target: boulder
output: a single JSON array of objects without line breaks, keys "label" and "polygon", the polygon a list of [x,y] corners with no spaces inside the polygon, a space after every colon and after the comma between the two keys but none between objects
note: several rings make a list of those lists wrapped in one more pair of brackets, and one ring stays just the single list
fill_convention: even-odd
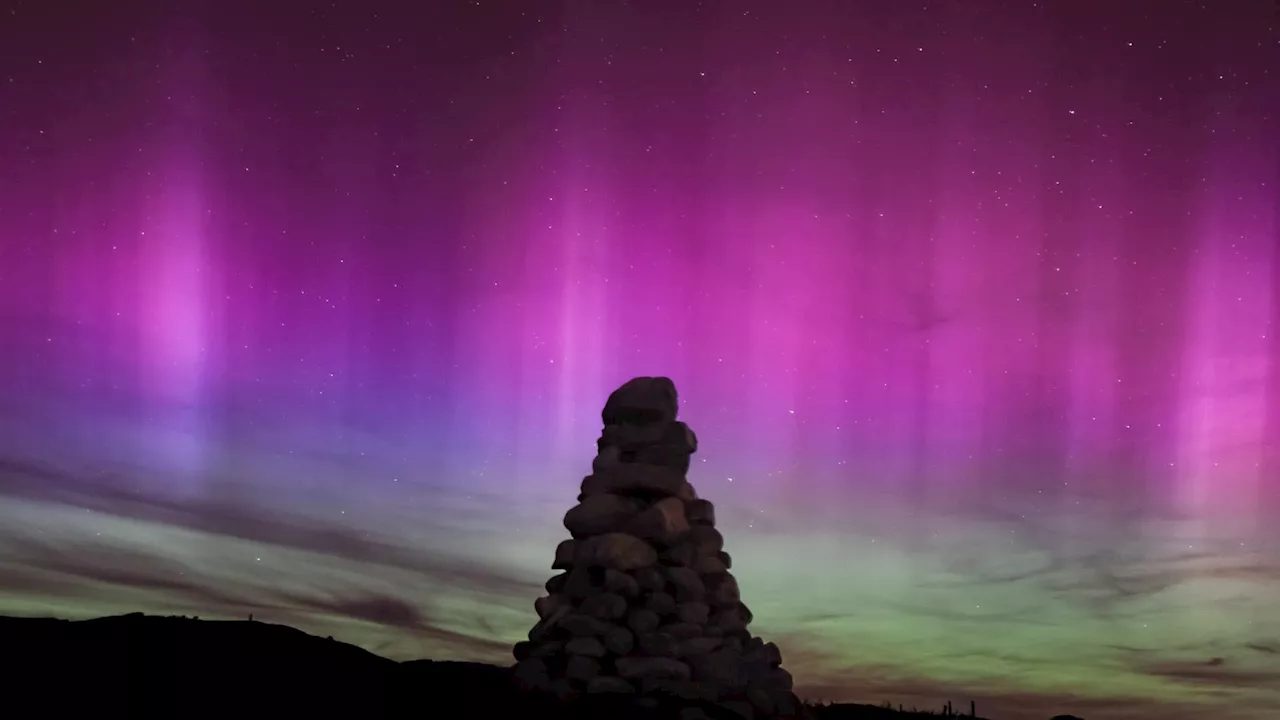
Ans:
[{"label": "boulder", "polygon": [[776,710],[776,703],[773,696],[766,690],[758,686],[749,686],[745,692],[746,697],[757,714],[764,715],[770,715]]},{"label": "boulder", "polygon": [[613,626],[609,623],[599,618],[580,613],[570,613],[560,620],[559,625],[566,632],[575,637],[597,637],[602,636],[610,630]]},{"label": "boulder", "polygon": [[594,637],[576,637],[569,641],[565,646],[565,651],[571,655],[579,655],[592,658],[603,658],[606,654],[606,648],[600,640]]},{"label": "boulder", "polygon": [[589,616],[607,620],[611,620],[624,617],[627,612],[627,600],[619,595],[611,593],[602,593],[584,599],[579,605],[580,612]]},{"label": "boulder", "polygon": [[630,574],[635,578],[642,591],[653,592],[659,592],[665,589],[666,580],[661,571],[655,567],[645,567]]},{"label": "boulder", "polygon": [[689,539],[695,546],[699,555],[714,555],[723,550],[724,542],[722,534],[713,527],[702,525],[694,525],[690,530],[688,535]]},{"label": "boulder", "polygon": [[711,526],[715,526],[715,511],[714,506],[710,501],[703,499],[697,499],[687,503],[686,516],[691,524]]},{"label": "boulder", "polygon": [[665,427],[660,437],[654,442],[638,446],[631,450],[623,446],[620,453],[620,460],[623,464],[628,462],[673,468],[684,474],[688,472],[692,454],[696,452],[697,440],[693,432],[682,423],[676,422]]},{"label": "boulder", "polygon": [[637,647],[644,656],[659,657],[676,657],[679,650],[679,641],[668,634],[657,632],[637,636]]},{"label": "boulder", "polygon": [[529,643],[529,649],[527,655],[530,658],[535,658],[544,659],[554,657],[558,655],[562,652],[564,646],[564,642],[554,641],[545,641],[537,643]]},{"label": "boulder", "polygon": [[534,604],[535,610],[539,617],[544,619],[555,613],[558,609],[571,605],[565,596],[557,594],[539,597]]},{"label": "boulder", "polygon": [[657,551],[643,540],[632,535],[617,532],[590,537],[579,544],[579,551],[574,561],[590,567],[610,568],[623,571],[639,569],[657,564]]},{"label": "boulder", "polygon": [[630,656],[617,659],[615,665],[620,677],[630,680],[645,678],[661,678],[687,680],[691,678],[691,670],[688,664],[671,658],[657,657]]},{"label": "boulder", "polygon": [[687,657],[707,654],[719,648],[723,642],[723,638],[699,636],[686,639],[679,641],[677,653],[679,657]]},{"label": "boulder", "polygon": [[677,640],[684,640],[702,635],[702,627],[693,623],[678,622],[669,624],[662,625],[658,628],[658,632],[669,635]]},{"label": "boulder", "polygon": [[726,635],[747,629],[748,622],[738,608],[728,608],[714,614],[708,621],[721,629]]},{"label": "boulder", "polygon": [[767,681],[769,685],[783,690],[790,691],[793,689],[794,683],[793,677],[789,671],[779,666],[771,668]]},{"label": "boulder", "polygon": [[512,673],[513,678],[518,688],[528,691],[548,692],[551,688],[552,682],[549,669],[545,661],[541,659],[532,658],[518,662],[514,667]]},{"label": "boulder", "polygon": [[692,601],[678,604],[676,608],[676,616],[680,622],[701,626],[707,623],[710,608],[706,603],[697,601]]},{"label": "boulder", "polygon": [[635,645],[635,637],[632,632],[627,629],[619,627],[612,627],[608,632],[603,635],[602,642],[609,653],[615,656],[623,656],[629,654]]},{"label": "boulder", "polygon": [[531,651],[534,646],[531,642],[527,641],[518,641],[513,647],[512,652],[513,656],[518,663],[531,657]]},{"label": "boulder", "polygon": [[536,643],[551,639],[551,635],[558,625],[561,620],[570,613],[570,607],[562,605],[545,618],[541,619],[530,631],[528,635],[529,641]]},{"label": "boulder", "polygon": [[674,383],[667,377],[637,377],[628,381],[611,393],[606,402],[601,414],[603,425],[651,425],[672,423],[676,420],[678,409],[678,396]]},{"label": "boulder", "polygon": [[[592,466],[593,473],[603,473],[611,468],[621,464],[621,449],[615,446],[604,446],[599,449],[597,456],[593,459]],[[580,496],[578,501],[580,501],[586,496]]]},{"label": "boulder", "polygon": [[585,689],[588,694],[596,695],[601,694],[631,694],[635,692],[635,688],[627,681],[619,677],[609,676],[599,676],[590,679],[587,683]]},{"label": "boulder", "polygon": [[550,594],[559,594],[564,592],[568,577],[568,573],[561,573],[550,577],[544,585],[544,589]]},{"label": "boulder", "polygon": [[593,657],[580,654],[570,655],[563,677],[584,684],[601,673],[601,663]]},{"label": "boulder", "polygon": [[740,600],[740,589],[734,576],[729,574],[707,575],[708,581],[707,585],[711,604],[721,607],[736,607]]},{"label": "boulder", "polygon": [[656,592],[648,595],[645,601],[645,608],[660,616],[668,616],[674,614],[677,604],[675,597],[665,592]]},{"label": "boulder", "polygon": [[663,571],[668,582],[674,590],[675,597],[679,602],[700,601],[706,596],[706,588],[701,578],[696,571],[685,567],[665,567]]},{"label": "boulder", "polygon": [[763,659],[772,667],[779,667],[782,663],[782,656],[779,648],[774,642],[767,642],[763,644],[761,652]]},{"label": "boulder", "polygon": [[607,425],[603,428],[601,436],[597,441],[598,452],[602,452],[607,448],[616,448],[619,452],[619,462],[626,463],[636,462],[634,456],[637,450],[653,444],[660,443],[668,432],[670,425],[662,424],[653,424],[649,425]]},{"label": "boulder", "polygon": [[582,496],[588,499],[603,494],[612,494],[627,497],[651,498],[656,497],[684,497],[693,493],[680,470],[651,465],[621,464],[608,467],[583,479],[580,489]]},{"label": "boulder", "polygon": [[700,556],[695,559],[691,567],[702,576],[714,575],[727,573],[729,569],[717,556]]},{"label": "boulder", "polygon": [[576,545],[574,539],[567,539],[558,544],[555,552],[552,569],[563,570],[568,570],[572,568]]},{"label": "boulder", "polygon": [[672,545],[690,530],[690,526],[685,516],[684,502],[677,497],[669,497],[658,501],[642,512],[631,518],[627,527],[628,532],[641,538],[664,545]]},{"label": "boulder", "polygon": [[663,565],[674,566],[690,567],[695,565],[698,559],[696,549],[691,543],[685,542],[681,542],[674,545],[667,547],[660,551],[659,556],[659,560]]},{"label": "boulder", "polygon": [[604,587],[606,591],[628,598],[638,597],[640,590],[639,584],[633,576],[621,571],[610,568],[605,570]]},{"label": "boulder", "polygon": [[643,687],[646,692],[655,692],[689,701],[708,703],[713,703],[719,698],[719,690],[711,685],[690,680],[679,680],[660,678],[651,678],[643,681]]},{"label": "boulder", "polygon": [[596,582],[596,578],[603,580],[598,568],[588,568],[585,563],[579,563],[580,566],[570,571],[565,582],[563,592],[571,601],[578,602],[585,598],[603,591],[601,584]]},{"label": "boulder", "polygon": [[709,653],[690,657],[688,661],[694,679],[728,687],[736,687],[741,685],[743,680],[738,656],[730,651],[723,649]]},{"label": "boulder", "polygon": [[638,635],[649,633],[657,629],[660,623],[660,618],[658,614],[651,610],[642,608],[638,608],[630,611],[628,615],[627,622],[628,627]]},{"label": "boulder", "polygon": [[573,701],[578,695],[577,691],[574,687],[571,681],[564,677],[560,677],[552,681],[550,691],[560,702],[565,703]]},{"label": "boulder", "polygon": [[609,493],[602,493],[589,496],[566,513],[563,524],[575,538],[579,538],[603,534],[622,528],[637,515],[642,506],[634,500]]}]

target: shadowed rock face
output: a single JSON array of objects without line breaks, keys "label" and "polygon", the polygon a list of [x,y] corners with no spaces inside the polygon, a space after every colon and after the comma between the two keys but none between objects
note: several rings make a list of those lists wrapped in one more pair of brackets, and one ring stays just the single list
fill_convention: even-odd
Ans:
[{"label": "shadowed rock face", "polygon": [[638,377],[629,381],[611,393],[601,414],[604,426],[624,425],[660,427],[675,422],[678,410],[678,396],[674,383],[666,377]]},{"label": "shadowed rock face", "polygon": [[677,422],[678,398],[674,384],[666,377],[641,377],[629,381],[611,394],[602,413],[604,428],[597,444],[599,453],[593,465],[594,471],[611,465],[630,464],[669,468],[682,475],[688,471],[690,455],[697,450],[697,436],[683,423]]},{"label": "shadowed rock face", "polygon": [[566,701],[601,695],[619,695],[647,703],[659,696],[713,703],[743,719],[801,717],[805,711],[794,694],[778,648],[747,631],[753,615],[741,599],[711,502],[700,498],[685,476],[697,444],[696,435],[677,419],[678,399],[674,382],[662,377],[641,377],[629,381],[611,394],[602,413],[604,424],[591,474],[582,481],[578,505],[566,512],[564,524],[573,537],[556,547],[552,568],[565,571],[547,581],[548,594],[534,602],[539,619],[526,640],[515,646],[514,678],[521,689],[553,694]]}]

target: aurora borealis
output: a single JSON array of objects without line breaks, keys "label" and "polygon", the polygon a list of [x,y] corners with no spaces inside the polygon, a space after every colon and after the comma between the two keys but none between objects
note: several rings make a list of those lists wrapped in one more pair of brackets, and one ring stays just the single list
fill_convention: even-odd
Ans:
[{"label": "aurora borealis", "polygon": [[756,632],[778,643],[803,695],[930,706],[975,699],[986,716],[1014,720],[1071,712],[1091,719],[1260,718],[1280,703],[1280,27],[1272,0],[961,2],[566,0],[106,3],[8,0],[0,19],[0,614],[84,617],[135,611],[265,619],[359,644],[388,657],[509,661],[509,646],[527,632],[568,509],[589,466],[607,392],[633,375],[670,375],[701,444],[689,480],[715,503]]}]

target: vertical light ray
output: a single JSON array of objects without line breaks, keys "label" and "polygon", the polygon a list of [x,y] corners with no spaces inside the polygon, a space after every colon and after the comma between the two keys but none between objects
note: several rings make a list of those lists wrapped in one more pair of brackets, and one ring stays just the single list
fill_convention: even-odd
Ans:
[{"label": "vertical light ray", "polygon": [[[1197,519],[1221,518],[1225,511],[1234,519],[1245,513],[1255,523],[1261,521],[1253,511],[1261,494],[1267,415],[1266,381],[1273,364],[1267,335],[1275,310],[1270,304],[1271,290],[1268,274],[1257,271],[1272,259],[1274,248],[1249,236],[1233,232],[1238,226],[1229,207],[1228,188],[1217,191],[1200,216],[1201,231],[1191,295],[1188,339],[1184,354],[1184,371],[1181,380],[1177,440],[1170,464],[1175,503]],[[1216,180],[1229,187],[1229,179],[1219,171]]]},{"label": "vertical light ray", "polygon": [[[571,456],[576,448],[581,454],[590,448],[583,440],[590,435],[602,391],[609,384],[604,377],[605,343],[608,337],[607,325],[610,320],[610,306],[604,283],[607,266],[607,239],[604,220],[578,199],[571,188],[564,188],[567,194],[565,215],[558,230],[561,260],[564,270],[558,308],[559,349],[552,360],[557,367],[556,376],[555,418],[550,440],[558,455]],[[616,352],[626,352],[634,338],[626,338]]]},{"label": "vertical light ray", "polygon": [[212,122],[205,100],[203,33],[198,12],[169,17],[173,38],[183,38],[165,46],[167,61],[160,79],[172,99],[157,124],[160,129],[146,150],[157,161],[154,173],[160,184],[143,202],[137,282],[139,306],[134,313],[140,335],[140,367],[143,389],[157,412],[149,448],[167,467],[180,493],[189,489],[183,484],[198,481],[208,465],[213,441],[206,415],[211,411],[208,377],[213,356],[221,347],[210,302],[217,292],[217,255],[207,234],[212,209],[207,205],[204,173],[205,128]]},{"label": "vertical light ray", "polygon": [[190,479],[202,470],[208,457],[206,376],[212,344],[218,340],[210,335],[208,298],[214,289],[212,261],[205,236],[206,216],[201,189],[192,166],[180,161],[172,164],[165,187],[141,245],[138,279],[141,305],[136,310],[141,336],[140,356],[144,387],[163,414],[156,419],[156,453],[167,461],[178,475]]}]

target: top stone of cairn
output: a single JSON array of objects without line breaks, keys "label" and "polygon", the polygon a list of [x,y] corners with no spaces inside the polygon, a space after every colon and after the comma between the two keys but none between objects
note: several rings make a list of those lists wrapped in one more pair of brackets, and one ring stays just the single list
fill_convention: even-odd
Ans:
[{"label": "top stone of cairn", "polygon": [[676,420],[678,405],[677,391],[673,381],[666,377],[638,377],[630,380],[611,393],[602,412],[603,425],[630,425],[641,426],[670,424]]}]

